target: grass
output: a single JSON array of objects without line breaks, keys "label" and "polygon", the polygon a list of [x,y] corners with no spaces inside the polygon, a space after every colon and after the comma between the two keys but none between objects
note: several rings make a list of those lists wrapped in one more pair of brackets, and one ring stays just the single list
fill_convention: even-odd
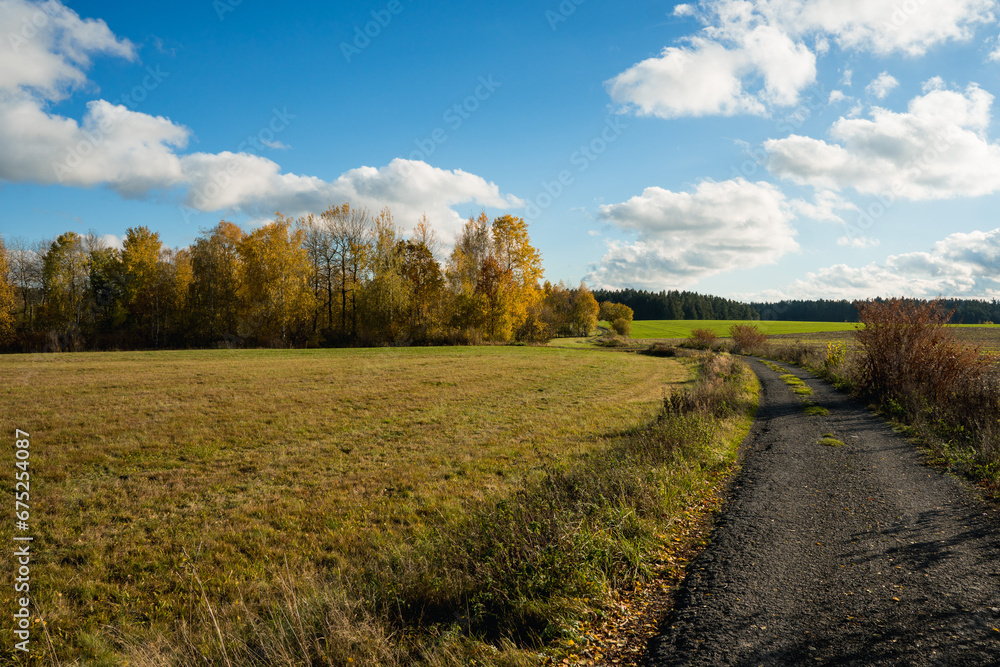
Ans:
[{"label": "grass", "polygon": [[834,447],[843,447],[846,443],[838,439],[832,434],[824,434],[822,438],[818,442],[818,444]]},{"label": "grass", "polygon": [[[479,534],[484,544],[500,534],[503,498],[547,497],[538,489],[578,474],[587,480],[616,479],[603,461],[618,461],[615,471],[635,468],[621,451],[658,419],[664,387],[688,381],[691,371],[684,362],[610,351],[525,347],[416,349],[106,353],[0,356],[7,387],[0,404],[11,425],[32,433],[32,532],[39,546],[32,572],[32,589],[56,654],[35,643],[34,659],[49,663],[78,659],[91,664],[118,664],[127,653],[134,664],[160,664],[181,643],[187,648],[180,663],[204,653],[224,665],[257,634],[284,637],[282,646],[318,645],[329,660],[336,635],[357,664],[394,664],[410,634],[383,622],[414,623],[403,608],[389,612],[379,606],[389,600],[477,600],[480,605],[500,604],[466,581],[460,567],[438,571],[433,559],[458,548],[459,536]],[[749,421],[741,414],[722,427],[700,422],[670,437],[693,441],[677,449],[691,458],[656,463],[663,511],[681,511],[689,494],[731,461]],[[634,543],[596,525],[585,539],[614,542],[591,552],[611,554]],[[420,651],[427,664],[450,664],[441,654]],[[613,525],[636,527],[627,511]],[[514,522],[507,529],[532,532],[531,524]],[[475,625],[456,612],[451,625]],[[297,664],[270,652],[271,662]],[[6,590],[0,603],[12,607],[11,592]],[[606,579],[616,568],[594,569]],[[577,588],[601,592],[598,583]],[[641,562],[639,554],[617,560]],[[11,647],[10,629],[0,633]]]},{"label": "grass", "polygon": [[764,333],[768,335],[847,331],[853,331],[856,325],[851,323],[764,321],[720,320],[649,320],[649,321],[633,321],[631,336],[638,339],[689,338],[694,329],[707,329],[722,337],[728,337],[730,328],[735,324],[754,324]]}]

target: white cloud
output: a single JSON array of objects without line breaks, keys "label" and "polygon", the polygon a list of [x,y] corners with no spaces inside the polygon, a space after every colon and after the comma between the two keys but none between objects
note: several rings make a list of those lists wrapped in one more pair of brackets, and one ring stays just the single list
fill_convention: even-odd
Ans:
[{"label": "white cloud", "polygon": [[[758,9],[769,21],[794,35],[817,32],[828,34],[845,50],[865,50],[881,55],[893,53],[921,55],[931,48],[948,41],[963,41],[971,39],[977,26],[994,21],[995,0],[913,0],[907,3],[896,0],[772,0],[768,2],[757,2]],[[739,0],[718,0],[724,5]]]},{"label": "white cloud", "polygon": [[948,297],[969,298],[1000,298],[1000,228],[987,232],[979,231],[953,234],[936,243],[930,251],[891,255],[882,263],[872,263],[862,267],[839,264],[822,268],[793,283],[778,298],[838,298],[851,299],[881,296],[902,296],[922,298]]},{"label": "white cloud", "polygon": [[425,212],[444,242],[450,241],[460,228],[463,220],[451,207],[460,204],[472,203],[482,207],[511,208],[523,207],[523,202],[515,197],[501,194],[497,185],[468,172],[435,168],[424,162],[398,159],[381,168],[363,167],[349,170],[332,182],[313,177],[281,173],[279,164],[260,156],[225,152],[220,154],[197,153],[182,158],[183,170],[191,186],[185,204],[198,211],[237,210],[253,215],[267,214],[277,209],[291,216],[320,211],[331,205],[346,201],[375,210],[388,205],[400,225],[411,229]]},{"label": "white cloud", "polygon": [[849,68],[844,70],[843,75],[841,80],[843,85],[846,87],[851,87],[853,79],[853,70]]},{"label": "white cloud", "polygon": [[936,90],[944,90],[946,87],[944,80],[940,76],[936,76],[929,79],[922,84],[922,92],[927,93]]},{"label": "white cloud", "polygon": [[863,235],[846,235],[837,239],[837,244],[841,246],[845,246],[857,249],[863,249],[873,247],[880,245],[880,240]]},{"label": "white cloud", "polygon": [[291,147],[278,140],[261,140],[261,143],[265,146],[274,150],[287,150]]},{"label": "white cloud", "polygon": [[673,12],[675,16],[681,17],[692,16],[695,14],[696,10],[692,5],[688,4],[679,4],[674,7]]},{"label": "white cloud", "polygon": [[184,176],[175,150],[186,147],[190,131],[164,118],[130,111],[126,107],[99,100],[88,103],[82,122],[47,113],[36,98],[16,93],[0,97],[0,180],[86,187],[105,184],[126,197],[139,197],[153,189],[168,188],[183,182]]},{"label": "white cloud", "polygon": [[846,100],[847,96],[840,90],[833,90],[829,96],[828,102],[831,104]]},{"label": "white cloud", "polygon": [[104,234],[99,237],[102,243],[108,247],[120,250],[124,248],[122,239],[116,235],[108,234]]},{"label": "white cloud", "polygon": [[898,80],[886,72],[882,72],[879,76],[870,83],[865,89],[868,94],[875,97],[880,100],[884,99],[894,89],[899,85]]},{"label": "white cloud", "polygon": [[30,2],[26,0],[0,0],[0,79],[0,91],[25,90],[51,102],[61,100],[73,89],[81,86],[87,81],[84,71],[90,64],[90,54],[102,53],[131,59],[136,57],[134,46],[128,40],[115,37],[103,20],[83,20],[73,11],[55,0],[43,2]]},{"label": "white cloud", "polygon": [[934,89],[911,100],[905,113],[898,113],[875,107],[867,120],[842,118],[831,127],[830,136],[835,143],[797,135],[765,142],[764,146],[769,154],[767,165],[771,172],[798,183],[834,190],[852,188],[862,193],[914,200],[930,200],[985,195],[1000,191],[1000,146],[987,139],[993,96],[974,84],[963,92]]},{"label": "white cloud", "polygon": [[[869,51],[881,55],[901,53],[917,56],[944,42],[971,39],[977,26],[993,21],[994,0],[914,0],[908,3],[891,0],[701,0],[697,10],[691,5],[679,5],[674,13],[699,16],[705,26],[699,33],[683,38],[678,45],[666,47],[658,56],[641,61],[604,83],[613,101],[639,114],[670,118],[686,116],[751,114],[762,115],[774,107],[797,105],[801,92],[816,81],[816,56],[828,53],[832,41],[846,51]],[[850,87],[852,72],[845,70],[843,84]],[[810,39],[815,46],[811,50],[806,44]]]},{"label": "white cloud", "polygon": [[[670,118],[684,116],[754,114],[765,114],[768,103],[789,106],[797,103],[800,91],[816,79],[815,57],[804,45],[795,43],[784,34],[768,26],[759,26],[740,34],[738,44],[729,47],[717,41],[700,37],[691,37],[686,46],[665,48],[660,56],[643,61],[606,82],[605,86],[615,102],[634,109],[638,114]],[[761,81],[749,90],[744,84],[744,80],[752,77]]]},{"label": "white cloud", "polygon": [[815,194],[813,203],[802,200],[793,200],[789,202],[791,209],[799,216],[825,222],[845,223],[843,219],[836,211],[859,211],[858,206],[844,199],[839,193],[828,190],[820,190]]},{"label": "white cloud", "polygon": [[674,192],[657,187],[647,188],[642,194],[623,203],[601,206],[600,217],[625,231],[637,233],[637,239],[630,243],[609,241],[607,254],[586,278],[587,283],[595,286],[616,287],[631,285],[658,289],[688,285],[702,278],[738,268],[748,268],[776,262],[784,254],[798,249],[790,223],[794,215],[783,193],[771,184],[735,180],[723,182],[704,181],[692,192]]},{"label": "white cloud", "polygon": [[[107,54],[134,60],[134,47],[126,40],[116,38],[104,22],[84,19],[54,0],[39,4],[18,0],[0,0],[0,35],[5,35],[0,52],[0,180],[81,187],[107,186],[125,197],[138,198],[168,191],[184,191],[185,204],[198,211],[238,210],[253,215],[268,215],[277,210],[292,215],[321,210],[344,201],[374,209],[389,205],[400,224],[408,229],[425,213],[438,226],[441,239],[447,241],[461,226],[461,216],[450,207],[461,204],[503,208],[521,207],[525,203],[509,195],[502,195],[495,184],[461,170],[448,171],[420,162],[398,159],[381,168],[363,167],[347,171],[331,183],[315,177],[284,173],[276,162],[250,153],[183,154],[192,132],[167,118],[149,115],[101,99],[89,102],[81,121],[51,113],[47,106],[86,86],[91,54]],[[278,141],[267,144],[272,149],[288,148]]]}]

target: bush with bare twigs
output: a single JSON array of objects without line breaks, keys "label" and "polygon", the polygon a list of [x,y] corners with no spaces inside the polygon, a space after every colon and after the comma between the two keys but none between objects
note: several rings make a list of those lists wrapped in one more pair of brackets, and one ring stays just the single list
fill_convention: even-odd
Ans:
[{"label": "bush with bare twigs", "polygon": [[909,421],[928,423],[954,443],[974,448],[981,464],[998,466],[997,438],[1000,434],[1000,381],[992,360],[978,348],[959,343],[953,329],[946,327],[952,313],[945,310],[939,301],[919,302],[902,299],[858,303],[862,326],[855,334],[861,349],[856,369],[858,389],[888,411]]},{"label": "bush with bare twigs", "polygon": [[714,347],[718,341],[718,335],[710,329],[704,328],[696,328],[691,331],[689,340],[684,345],[698,349],[710,349]]},{"label": "bush with bare twigs", "polygon": [[767,336],[757,325],[751,324],[735,324],[730,327],[730,335],[733,340],[736,351],[742,354],[758,354],[763,351],[767,342]]}]

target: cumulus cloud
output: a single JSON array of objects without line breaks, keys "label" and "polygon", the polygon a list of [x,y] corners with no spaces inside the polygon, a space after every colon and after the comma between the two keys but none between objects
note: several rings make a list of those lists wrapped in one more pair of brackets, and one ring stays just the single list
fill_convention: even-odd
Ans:
[{"label": "cumulus cloud", "polygon": [[637,233],[634,242],[609,241],[607,254],[586,278],[588,284],[605,287],[638,286],[658,289],[687,286],[702,278],[738,268],[748,268],[776,262],[784,254],[798,249],[791,223],[795,213],[783,193],[771,184],[737,179],[724,182],[707,181],[698,185],[693,192],[675,192],[657,187],[648,188],[641,194],[623,203],[601,206],[600,217],[622,230]]},{"label": "cumulus cloud", "polygon": [[772,172],[795,182],[833,190],[852,188],[862,193],[913,200],[930,200],[991,194],[1000,190],[1000,145],[990,142],[987,136],[994,96],[973,84],[964,91],[943,90],[935,86],[911,101],[906,112],[898,113],[875,107],[868,118],[841,118],[830,129],[831,142],[798,135],[765,142],[764,147],[769,154],[767,165]]},{"label": "cumulus cloud", "polygon": [[[165,117],[146,114],[100,99],[89,102],[80,121],[49,112],[48,107],[88,85],[85,71],[96,53],[135,60],[135,47],[127,40],[117,38],[102,20],[85,20],[55,0],[40,3],[23,0],[0,0],[0,35],[8,35],[0,44],[0,180],[81,187],[106,186],[129,198],[147,197],[153,193],[177,192],[189,208],[199,211],[237,210],[252,215],[267,215],[279,210],[292,215],[321,210],[345,200],[374,209],[389,206],[403,226],[413,225],[424,212],[440,229],[442,240],[450,239],[462,222],[451,206],[470,203],[485,207],[510,208],[524,206],[524,201],[502,194],[494,183],[461,170],[448,171],[420,162],[398,159],[381,168],[365,167],[349,170],[332,182],[309,176],[284,173],[275,161],[250,153],[184,154],[193,131]],[[142,79],[147,91],[168,74],[148,68]],[[275,150],[288,147],[275,141],[264,144]]]},{"label": "cumulus cloud", "polygon": [[[768,104],[789,106],[797,103],[800,91],[816,79],[815,57],[804,45],[793,42],[788,36],[768,26],[760,26],[739,35],[736,44],[728,46],[717,41],[696,36],[689,39],[686,46],[665,48],[659,56],[642,61],[604,84],[614,101],[635,110],[638,114],[670,118],[684,116],[754,114],[765,114]],[[751,89],[745,85],[745,78],[758,78],[762,81]]]},{"label": "cumulus cloud", "polygon": [[27,0],[0,0],[0,35],[4,36],[0,43],[0,91],[29,90],[48,100],[58,101],[86,82],[85,68],[89,67],[91,54],[107,54],[132,60],[136,57],[135,48],[129,40],[116,38],[103,20],[82,19],[73,11],[55,0],[43,2],[31,2]]},{"label": "cumulus cloud", "polygon": [[[865,50],[881,55],[900,53],[911,55],[922,55],[929,49],[949,41],[965,41],[971,39],[977,26],[994,22],[995,0],[922,0],[902,3],[898,0],[773,0],[755,3],[768,20],[784,28],[794,35],[819,31],[828,34],[845,50]],[[725,4],[740,0],[721,0]]]},{"label": "cumulus cloud", "polygon": [[820,269],[795,282],[782,292],[779,298],[816,297],[852,299],[879,296],[904,296],[922,298],[934,298],[938,296],[962,298],[1000,298],[1000,228],[987,232],[980,231],[953,234],[936,243],[930,251],[891,255],[882,263],[872,263],[862,267],[839,264]]},{"label": "cumulus cloud", "polygon": [[898,80],[886,72],[882,72],[879,76],[870,83],[865,89],[868,94],[880,100],[884,99],[894,89],[899,85]]},{"label": "cumulus cloud", "polygon": [[497,185],[469,172],[435,168],[421,161],[397,159],[382,168],[364,167],[349,170],[330,183],[319,178],[281,173],[279,164],[260,156],[225,152],[218,154],[195,153],[182,158],[183,169],[191,185],[185,204],[197,211],[238,210],[251,215],[265,215],[278,209],[290,215],[322,211],[330,205],[346,201],[375,210],[387,205],[403,228],[410,229],[424,213],[434,222],[443,241],[450,242],[464,221],[451,207],[468,202],[484,207],[513,208],[524,206],[524,202],[513,196],[501,194]]},{"label": "cumulus cloud", "polygon": [[[687,4],[676,7],[675,14],[699,17],[703,23],[701,32],[681,39],[678,45],[665,47],[659,55],[642,61],[604,83],[613,101],[639,114],[668,118],[709,115],[764,114],[773,107],[797,105],[801,92],[816,81],[816,57],[829,52],[831,40],[845,50],[863,50],[881,54],[902,53],[917,56],[946,41],[971,39],[977,26],[993,21],[994,0],[925,0],[905,4],[893,0],[701,0],[697,9]],[[879,90],[883,97],[891,88],[887,78]],[[850,70],[844,73],[844,85],[850,86]]]}]

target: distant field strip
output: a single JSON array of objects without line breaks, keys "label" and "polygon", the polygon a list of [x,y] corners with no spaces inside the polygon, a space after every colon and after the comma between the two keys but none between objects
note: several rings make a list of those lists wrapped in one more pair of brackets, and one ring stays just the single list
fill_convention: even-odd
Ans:
[{"label": "distant field strip", "polygon": [[[631,334],[633,338],[642,339],[671,338],[689,338],[692,330],[700,328],[711,330],[720,336],[728,336],[730,327],[735,324],[753,324],[769,335],[851,332],[856,329],[858,323],[823,322],[761,321],[719,320],[647,320],[633,322]],[[991,341],[1000,333],[1000,325],[966,325],[949,325],[964,330],[982,330],[982,336]],[[975,335],[970,331],[969,338],[974,339]]]},{"label": "distant field strip", "polygon": [[828,332],[853,331],[857,325],[853,323],[821,322],[752,321],[728,320],[650,320],[648,321],[633,321],[631,334],[633,338],[645,339],[666,338],[689,338],[692,330],[702,328],[711,330],[720,336],[728,336],[730,327],[735,324],[754,324],[767,334],[790,334]]},{"label": "distant field strip", "polygon": [[[193,613],[190,579],[197,573],[217,614],[230,612],[245,593],[267,587],[276,569],[350,571],[358,545],[376,540],[387,545],[420,533],[443,516],[461,513],[467,502],[516,488],[543,469],[564,464],[616,434],[645,426],[659,413],[665,386],[689,380],[691,370],[681,362],[605,351],[528,347],[482,347],[288,351],[204,351],[14,355],[0,357],[5,386],[0,405],[7,424],[31,432],[33,535],[38,546],[31,587],[62,659],[82,656],[97,659],[114,649],[113,636],[171,636],[176,621]],[[6,609],[12,608],[10,587],[0,597]],[[10,525],[0,535],[10,540]]]}]

